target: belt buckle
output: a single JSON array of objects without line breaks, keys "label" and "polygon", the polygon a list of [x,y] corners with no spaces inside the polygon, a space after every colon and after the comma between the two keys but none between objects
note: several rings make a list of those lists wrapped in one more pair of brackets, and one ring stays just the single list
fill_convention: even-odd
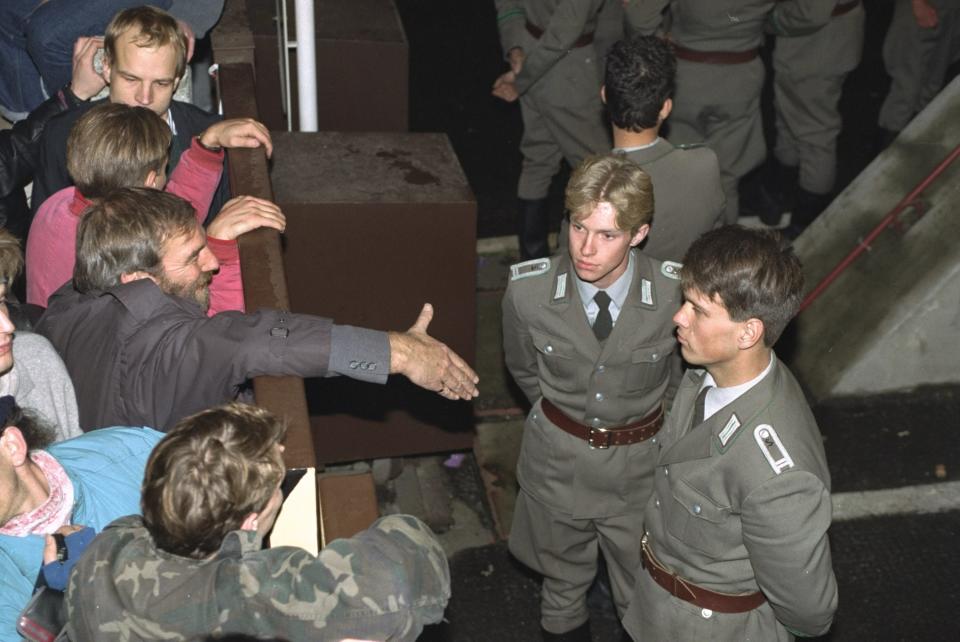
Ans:
[{"label": "belt buckle", "polygon": [[[611,445],[612,432],[606,428],[590,427],[587,440],[589,448],[591,449],[598,450],[609,449]],[[604,435],[602,442],[598,445],[596,442],[596,434]]]}]

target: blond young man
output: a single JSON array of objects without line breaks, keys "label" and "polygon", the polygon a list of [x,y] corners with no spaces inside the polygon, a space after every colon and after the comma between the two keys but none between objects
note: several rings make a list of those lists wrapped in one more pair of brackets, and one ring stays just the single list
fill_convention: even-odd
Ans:
[{"label": "blond young man", "polygon": [[589,157],[574,171],[566,191],[566,205],[571,217],[568,252],[514,265],[503,303],[504,350],[507,367],[533,407],[527,418],[517,472],[520,490],[510,537],[510,550],[518,559],[544,576],[541,605],[541,624],[545,640],[590,640],[586,593],[596,573],[599,551],[605,556],[618,613],[624,613],[639,560],[637,543],[642,532],[640,516],[651,490],[656,438],[663,416],[662,402],[669,383],[670,359],[676,345],[669,319],[680,304],[678,264],[657,261],[634,249],[647,235],[654,205],[650,179],[639,166],[622,156]]},{"label": "blond young man", "polygon": [[[184,152],[191,147],[192,141],[220,119],[192,105],[171,99],[186,69],[188,38],[174,18],[162,10],[149,6],[139,6],[116,13],[105,31],[103,76],[109,85],[109,102],[148,108],[167,122],[173,135],[168,174],[172,173]],[[33,186],[32,209],[35,214],[44,201],[59,190],[72,184],[66,161],[66,144],[71,129],[80,116],[99,102],[83,104],[60,115],[49,122],[42,137],[39,167]],[[226,181],[221,180],[207,215],[218,213],[229,197]],[[254,147],[261,144],[252,125],[248,135],[235,145]]]}]

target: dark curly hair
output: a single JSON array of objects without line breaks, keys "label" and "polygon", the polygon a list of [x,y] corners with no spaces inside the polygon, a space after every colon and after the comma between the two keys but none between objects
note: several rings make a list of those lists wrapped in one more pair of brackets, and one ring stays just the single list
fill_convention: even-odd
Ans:
[{"label": "dark curly hair", "polygon": [[612,122],[621,129],[636,132],[657,126],[660,112],[666,100],[672,97],[675,89],[676,59],[669,45],[660,38],[653,36],[640,36],[622,40],[614,44],[607,55],[605,77],[605,93],[607,110]]}]

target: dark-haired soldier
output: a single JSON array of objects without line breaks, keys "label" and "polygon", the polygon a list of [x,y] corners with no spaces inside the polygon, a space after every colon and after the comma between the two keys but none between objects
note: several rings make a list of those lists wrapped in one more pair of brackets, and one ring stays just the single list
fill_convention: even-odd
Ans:
[{"label": "dark-haired soldier", "polygon": [[603,96],[613,127],[614,151],[623,152],[650,176],[655,194],[655,209],[651,231],[643,248],[644,252],[661,260],[680,261],[690,244],[703,233],[717,226],[722,219],[725,202],[716,154],[704,146],[676,147],[659,134],[661,126],[672,111],[676,69],[676,60],[667,42],[653,36],[640,36],[617,42],[607,54],[607,58]]},{"label": "dark-haired soldier", "polygon": [[623,626],[635,640],[791,640],[796,636],[818,636],[828,631],[837,606],[837,586],[832,567],[827,531],[831,521],[830,481],[821,436],[799,385],[771,348],[799,307],[803,285],[801,263],[775,232],[727,226],[705,234],[690,247],[680,274],[685,303],[673,318],[684,360],[703,369],[687,371],[660,438],[653,493],[644,513],[643,564]]}]

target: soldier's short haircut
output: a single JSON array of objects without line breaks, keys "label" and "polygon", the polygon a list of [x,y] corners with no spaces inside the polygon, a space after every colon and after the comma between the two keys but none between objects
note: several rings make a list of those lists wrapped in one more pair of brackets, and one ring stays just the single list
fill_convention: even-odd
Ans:
[{"label": "soldier's short haircut", "polygon": [[802,299],[804,280],[801,262],[787,241],[775,230],[748,229],[738,225],[728,225],[706,233],[693,243],[686,254],[681,272],[681,286],[684,292],[696,291],[723,304],[732,320],[739,322],[754,318],[761,320],[764,326],[764,342],[768,347],[774,344],[797,311]]},{"label": "soldier's short haircut", "polygon": [[0,414],[5,414],[0,424],[0,435],[9,427],[16,427],[20,432],[29,451],[44,449],[54,442],[56,435],[53,427],[44,422],[30,410],[21,408],[11,396],[0,397]]},{"label": "soldier's short haircut", "polygon": [[117,43],[122,34],[131,29],[137,30],[132,42],[138,47],[154,49],[169,45],[175,48],[177,56],[176,78],[182,78],[187,64],[186,56],[188,45],[187,38],[174,17],[162,10],[151,6],[139,6],[122,10],[115,15],[105,29],[104,48],[107,59],[112,63],[116,61]]},{"label": "soldier's short haircut", "polygon": [[285,436],[286,426],[282,421],[264,409],[240,403],[233,403],[212,408],[183,419],[156,446],[146,465],[141,506],[145,525],[160,549],[177,555],[201,559],[217,551],[226,535],[239,528],[250,513],[259,513],[265,508],[283,477],[285,468],[279,445]]},{"label": "soldier's short haircut", "polygon": [[672,97],[675,89],[676,59],[669,45],[660,38],[653,36],[640,36],[618,41],[607,53],[604,86],[606,106],[612,122],[621,129],[636,132],[657,126],[660,112],[666,100]]},{"label": "soldier's short haircut", "polygon": [[168,125],[159,115],[144,107],[131,107],[123,104],[103,103],[89,110],[74,124],[67,141],[67,169],[80,193],[88,199],[100,198],[121,187],[142,187],[150,171],[161,172],[167,163],[172,134]]},{"label": "soldier's short haircut", "polygon": [[157,277],[162,276],[164,245],[170,239],[192,233],[198,225],[193,207],[186,201],[177,196],[156,190],[142,187],[120,189],[95,202],[82,216],[78,227],[73,282],[77,291],[106,290],[120,284],[122,275],[142,272]]},{"label": "soldier's short haircut", "polygon": [[5,285],[10,286],[14,280],[19,274],[23,266],[23,253],[18,239],[5,229],[0,228],[0,285]]},{"label": "soldier's short haircut", "polygon": [[565,205],[572,221],[577,222],[590,216],[595,207],[602,202],[610,203],[617,211],[616,222],[619,229],[635,234],[641,226],[650,223],[654,209],[654,194],[650,179],[640,166],[620,153],[588,157],[575,169],[567,185],[565,195]]}]

